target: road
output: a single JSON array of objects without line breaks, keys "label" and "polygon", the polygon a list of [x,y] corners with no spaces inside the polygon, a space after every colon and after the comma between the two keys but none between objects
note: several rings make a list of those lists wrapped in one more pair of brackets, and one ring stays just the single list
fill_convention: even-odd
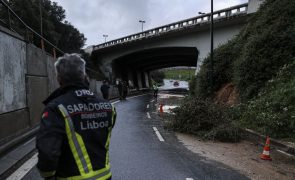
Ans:
[{"label": "road", "polygon": [[[111,141],[110,149],[110,154],[113,178],[115,180],[184,180],[211,179],[248,179],[236,171],[218,162],[212,161],[193,153],[186,148],[177,139],[173,132],[166,131],[163,127],[161,119],[156,112],[155,105],[151,95],[143,95],[115,103],[118,115],[116,125],[113,131]],[[36,180],[40,178],[35,167],[22,179],[26,180]]]}]

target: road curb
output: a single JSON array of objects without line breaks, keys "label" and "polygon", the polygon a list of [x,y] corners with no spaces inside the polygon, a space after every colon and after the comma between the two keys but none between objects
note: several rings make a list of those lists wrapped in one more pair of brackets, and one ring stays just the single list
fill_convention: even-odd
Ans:
[{"label": "road curb", "polygon": [[[291,155],[295,156],[295,147],[291,147],[293,146],[287,144],[287,143],[281,141],[273,138],[270,138],[271,144],[271,146],[274,146],[275,148],[287,153]],[[250,129],[244,129],[244,133],[245,133],[247,137],[245,138],[259,143],[260,143],[264,145],[266,138],[266,136],[264,135],[262,135]]]},{"label": "road curb", "polygon": [[39,128],[39,126],[37,126],[33,128],[24,133],[23,134],[16,137],[12,139],[8,142],[0,146],[0,157],[1,157],[7,153],[12,149],[13,149],[19,145],[26,140],[29,139],[34,136],[37,132]]},{"label": "road curb", "polygon": [[15,148],[0,158],[0,179],[6,179],[13,171],[19,167],[29,158],[31,154],[35,152],[35,139],[34,137],[31,139],[27,139],[27,140],[22,142],[22,144],[18,144],[18,146],[14,147]]}]

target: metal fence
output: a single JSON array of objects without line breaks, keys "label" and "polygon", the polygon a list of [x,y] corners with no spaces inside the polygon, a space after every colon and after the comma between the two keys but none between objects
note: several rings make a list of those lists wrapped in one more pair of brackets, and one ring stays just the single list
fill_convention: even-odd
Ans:
[{"label": "metal fence", "polygon": [[[65,54],[64,52],[55,45],[34,30],[23,21],[9,6],[4,0],[0,0],[0,25],[5,27],[18,34],[23,37],[26,42],[35,44],[38,47],[44,50],[45,50],[55,58],[56,58],[57,55],[61,55]],[[100,73],[88,67],[85,68],[90,72],[100,75]]]},{"label": "metal fence", "polygon": [[43,50],[46,49],[47,51],[52,50],[53,57],[54,56],[56,56],[56,53],[63,54],[64,54],[64,52],[53,44],[48,40],[34,30],[23,21],[9,6],[4,0],[0,0],[0,14],[1,12],[0,20],[0,24],[14,32],[15,32],[23,37],[25,41],[35,44],[38,47],[42,48]]}]

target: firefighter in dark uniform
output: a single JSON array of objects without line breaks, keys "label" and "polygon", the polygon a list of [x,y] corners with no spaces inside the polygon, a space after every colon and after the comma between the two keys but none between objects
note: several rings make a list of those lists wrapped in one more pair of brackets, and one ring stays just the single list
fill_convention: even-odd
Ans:
[{"label": "firefighter in dark uniform", "polygon": [[114,127],[116,115],[114,106],[106,100],[101,99],[89,90],[87,83],[85,83],[86,78],[85,67],[85,61],[75,54],[67,54],[58,59],[55,64],[55,68],[57,73],[57,77],[60,87],[49,96],[44,102],[46,106],[43,113],[37,138],[36,144],[38,151],[38,160],[37,167],[42,177],[46,179],[59,179],[80,180],[84,179],[99,180],[106,180],[111,179],[111,175],[109,157],[109,147],[112,128]]}]

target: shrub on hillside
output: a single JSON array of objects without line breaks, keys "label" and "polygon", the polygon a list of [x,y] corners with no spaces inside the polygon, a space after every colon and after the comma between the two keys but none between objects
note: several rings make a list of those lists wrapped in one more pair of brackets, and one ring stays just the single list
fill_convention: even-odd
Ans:
[{"label": "shrub on hillside", "polygon": [[240,92],[241,98],[244,102],[256,96],[261,88],[263,88],[266,82],[274,76],[283,65],[291,63],[291,59],[295,56],[295,34],[294,30],[295,26],[294,18],[295,14],[295,1],[285,0],[267,0],[261,8],[250,21],[245,30],[240,35],[245,39],[243,47],[242,55],[239,57],[234,66],[235,78],[234,76],[235,84],[237,85]]},{"label": "shrub on hillside", "polygon": [[245,36],[248,37],[244,46],[242,54],[236,63],[234,69],[236,73],[235,75],[235,79],[242,96],[242,99],[247,100],[257,95],[260,88],[264,87],[265,83],[275,75],[282,66],[291,62],[291,58],[295,56],[295,23],[294,19],[295,15],[295,1],[283,0],[268,0],[262,7],[261,11],[258,12],[248,26],[247,25]]},{"label": "shrub on hillside", "polygon": [[[226,83],[231,82],[233,74],[233,69],[232,69],[234,61],[235,61],[238,55],[240,55],[241,48],[241,44],[240,39],[237,37],[234,39],[214,50],[214,54],[213,71],[212,76],[213,74],[213,92],[217,91],[220,88]],[[211,61],[210,54],[204,61],[201,67],[201,71],[197,74],[196,81],[197,86],[194,90],[196,95],[206,98],[212,95],[210,92],[210,81],[209,77],[211,72],[210,71],[210,66]]]},{"label": "shrub on hillside", "polygon": [[215,104],[209,100],[205,100],[198,98],[186,98],[182,104],[179,108],[174,109],[175,114],[168,125],[168,126],[174,130],[182,132],[191,133],[196,135],[204,139],[218,140],[222,141],[237,142],[240,138],[240,134],[239,129],[231,120],[227,114],[227,109],[216,104]]},{"label": "shrub on hillside", "polygon": [[151,77],[155,82],[159,84],[163,84],[163,80],[165,77],[165,75],[163,71],[161,71],[155,70],[157,71],[152,71],[150,75],[151,75]]},{"label": "shrub on hillside", "polygon": [[[237,85],[242,102],[246,102],[257,95],[260,89],[264,87],[266,82],[273,77],[282,66],[291,63],[291,59],[295,56],[295,23],[294,19],[295,15],[295,1],[285,0],[266,0],[258,12],[254,14],[244,29],[239,33],[237,37],[230,41],[226,44],[221,46],[214,51],[213,93],[226,83],[232,81]],[[206,98],[213,95],[210,90],[210,83],[209,79],[210,69],[210,55],[205,59],[197,78],[197,86],[195,90],[196,95]]]},{"label": "shrub on hillside", "polygon": [[194,90],[196,87],[197,86],[196,81],[196,77],[194,76],[193,75],[192,79],[189,80],[189,86],[190,92],[189,90],[190,95],[195,95],[195,91]]},{"label": "shrub on hillside", "polygon": [[257,98],[244,105],[242,105],[236,108],[240,113],[239,117],[243,126],[249,128],[253,129],[267,135],[277,138],[295,138],[295,78],[294,74],[295,64],[295,58],[292,64],[284,66],[279,72],[278,75],[267,83],[265,88],[260,92]]}]

